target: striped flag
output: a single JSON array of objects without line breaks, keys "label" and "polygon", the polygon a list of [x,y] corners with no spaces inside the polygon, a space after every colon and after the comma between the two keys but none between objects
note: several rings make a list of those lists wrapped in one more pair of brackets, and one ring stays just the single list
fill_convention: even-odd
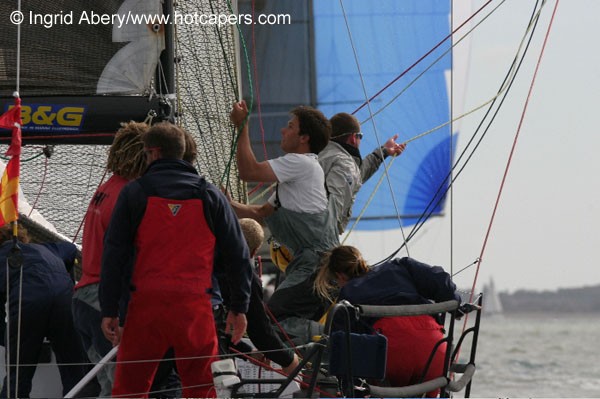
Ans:
[{"label": "striped flag", "polygon": [[13,156],[6,166],[1,182],[0,191],[0,226],[3,226],[18,219],[18,199],[19,183],[20,161],[20,156]]},{"label": "striped flag", "polygon": [[11,143],[6,153],[7,156],[12,156],[6,167],[1,181],[0,190],[0,226],[18,220],[18,199],[19,185],[20,165],[21,143],[21,100],[17,97],[15,100],[15,106],[0,116],[0,128],[12,129],[12,136]]}]

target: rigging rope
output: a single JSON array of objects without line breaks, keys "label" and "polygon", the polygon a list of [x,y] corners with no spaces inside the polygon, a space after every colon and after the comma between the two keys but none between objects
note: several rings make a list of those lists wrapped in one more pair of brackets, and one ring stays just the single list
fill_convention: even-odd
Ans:
[{"label": "rigging rope", "polygon": [[[501,107],[514,81],[526,54],[542,8],[535,13],[536,6],[530,20],[510,68],[501,85],[499,92],[503,93],[503,98],[492,117],[479,140],[456,175],[451,179],[449,187],[454,183],[466,166],[486,135]],[[459,165],[463,157],[467,152],[484,123],[486,119],[492,110],[498,95],[483,105],[490,104],[489,109],[483,117],[475,132],[454,164],[451,170],[442,183],[419,219],[409,234],[408,241],[420,230],[435,208],[444,197],[447,190],[438,197],[444,186],[454,171]],[[399,248],[386,258],[378,263],[379,264],[389,260],[395,256],[406,244],[404,243]],[[521,50],[526,41],[527,45],[521,55]],[[439,198],[433,206],[436,197]],[[471,111],[466,114],[468,114],[475,111]]]},{"label": "rigging rope", "polygon": [[[348,21],[347,15],[343,4],[343,0],[339,0],[347,31],[355,62],[360,80],[363,93],[366,100],[366,104],[369,112],[370,118],[378,148],[381,159],[385,159],[383,152],[384,150],[381,145],[377,128],[371,107],[371,100],[368,96],[364,79],[358,58],[358,56],[352,35]],[[391,181],[386,168],[385,173],[381,175],[386,177],[395,211],[398,216],[399,220],[398,220],[403,239],[405,241],[405,236],[400,215],[398,208]]]},{"label": "rigging rope", "polygon": [[37,195],[32,205],[29,214],[28,212],[28,217],[30,217],[34,210],[36,206],[39,199],[40,195],[43,190],[44,184],[45,182],[48,169],[48,158],[46,158],[44,162],[44,172],[41,185]]},{"label": "rigging rope", "polygon": [[[501,6],[507,1],[503,0],[494,8],[477,23],[455,42],[437,58],[404,87],[403,86],[402,90],[373,114],[363,121],[361,121],[361,124],[369,120],[385,110],[389,106],[392,104],[414,84],[427,72],[440,61],[460,43],[476,29]],[[467,23],[474,15],[464,22],[461,27]],[[408,68],[404,73],[409,72]],[[454,31],[458,31],[458,28]],[[410,67],[416,66],[416,64]]]},{"label": "rigging rope", "polygon": [[[424,137],[438,130],[455,122],[480,110],[486,106],[495,102],[498,97],[506,91],[509,86],[503,85],[498,93],[491,98],[480,105],[448,121],[410,138],[403,142],[407,144]],[[384,177],[387,176],[392,163],[394,162],[397,157],[392,157],[391,161],[387,165],[384,172],[380,177],[370,196],[363,207],[359,215],[355,220],[349,232],[353,230],[354,226],[358,223],[372,201],[382,182]],[[512,81],[516,75],[516,71],[514,69],[512,78],[507,81]],[[444,186],[440,186],[440,187],[432,199],[432,200],[436,198],[440,188]],[[442,182],[443,185],[447,181],[448,177]],[[429,204],[426,208],[424,214],[429,208]],[[347,234],[344,240],[349,237],[348,236]],[[415,81],[413,80],[409,85],[410,85]],[[394,99],[398,99],[397,95]]]},{"label": "rigging rope", "polygon": [[488,0],[482,7],[478,9],[475,13],[449,34],[431,49],[416,61],[404,71],[385,86],[356,109],[351,114],[355,114],[359,111],[366,105],[377,97],[382,93],[389,87],[401,78],[430,54],[434,51],[459,30],[473,18],[482,10],[490,4],[493,0]]},{"label": "rigging rope", "polygon": [[[7,363],[10,363],[10,352],[11,354],[10,345],[11,340],[10,337],[11,326],[10,317],[6,317],[6,330],[8,333],[7,335],[5,331],[6,343],[7,343],[5,348],[6,354]],[[9,298],[10,292],[10,283],[9,272],[10,268],[9,267],[8,259],[7,257],[5,264],[6,281],[5,279],[6,286],[5,287],[6,297]],[[11,387],[10,382],[11,381],[10,374],[10,369],[7,364],[6,382],[7,387]],[[10,309],[11,308],[7,307],[7,315],[10,315]],[[10,390],[6,390],[9,393],[8,398],[10,394]],[[10,300],[6,302],[10,305]]]},{"label": "rigging rope", "polygon": [[[266,146],[265,133],[262,116],[261,102],[260,95],[260,89],[258,75],[258,68],[256,54],[255,28],[255,24],[252,24],[251,30],[252,36],[252,58],[254,77],[255,84],[256,100],[259,125],[260,134],[263,147],[264,159],[267,160],[268,158],[267,150]],[[256,0],[252,0],[252,20],[255,21],[255,12]]]},{"label": "rigging rope", "polygon": [[[502,5],[504,4],[505,0],[503,0],[486,15],[473,27],[466,32],[460,39],[452,44],[449,49],[445,51],[411,81],[395,96],[386,104],[374,113],[371,112],[370,105],[370,101],[382,93],[394,83],[422,61],[438,47],[450,37],[451,37],[463,27],[490,3],[490,1],[483,6],[462,23],[449,35],[441,41],[418,60],[382,89],[377,94],[366,101],[367,102],[352,113],[359,111],[366,103],[369,107],[370,116],[361,123],[371,120],[377,115],[398,99],[404,93],[429,70],[451,51],[457,45],[469,35]],[[368,208],[381,184],[381,179],[385,176],[388,182],[392,199],[398,220],[404,244],[408,255],[410,255],[407,244],[407,239],[403,227],[400,213],[397,208],[395,196],[392,188],[389,176],[389,165],[384,171],[366,203],[363,207],[358,218],[355,219],[350,229],[343,239],[342,243],[344,243],[360,220]],[[403,142],[406,144],[417,139],[425,136],[458,120],[484,107],[495,99],[501,93],[498,93],[494,98],[470,111],[460,116],[409,139]],[[358,63],[354,46],[349,29],[345,12],[342,6],[352,48],[353,49],[364,91],[364,84]],[[374,125],[376,142],[380,145],[379,137],[375,126]],[[430,206],[428,205],[424,214]],[[446,180],[445,181],[441,184],[445,184]]]},{"label": "rigging rope", "polygon": [[[18,397],[19,378],[20,364],[21,331],[22,325],[23,283],[23,269],[24,267],[22,258],[19,267],[19,280],[18,307],[17,330],[17,341],[16,362],[15,385],[15,398]],[[10,392],[10,384],[7,388],[7,392]],[[13,222],[16,229],[17,223]],[[9,279],[9,275],[7,274],[6,278]],[[10,335],[10,331],[6,332]],[[7,397],[10,397],[10,393],[9,393]],[[8,264],[8,257],[7,262]]]},{"label": "rigging rope", "polygon": [[[252,81],[252,77],[250,65],[251,65],[245,40],[239,23],[236,23],[235,26],[237,30],[242,48],[244,53],[244,59],[246,63],[246,72],[249,84],[250,98],[250,102],[248,105],[248,115],[236,133],[236,128],[232,128],[235,133],[232,141],[231,150],[229,155],[229,159],[219,185],[223,186],[223,182],[229,175],[232,163],[235,156],[239,135],[244,127],[249,121],[249,118],[254,106],[254,90]],[[233,11],[230,0],[227,0],[228,7],[231,13],[233,13]],[[229,179],[224,187],[229,190]]]},{"label": "rigging rope", "polygon": [[[502,179],[491,217],[481,250],[476,269],[475,274],[472,291],[474,291],[480,268],[491,231],[506,180],[509,171],[513,156],[518,140],[533,90],[544,53],[553,24],[556,13],[560,0],[556,0],[552,15],[546,32],[540,53],[536,65],[532,80],[529,88],[528,93],[514,139]],[[545,3],[545,1],[543,1],[542,8]],[[472,299],[473,293],[471,295],[470,301]]]}]

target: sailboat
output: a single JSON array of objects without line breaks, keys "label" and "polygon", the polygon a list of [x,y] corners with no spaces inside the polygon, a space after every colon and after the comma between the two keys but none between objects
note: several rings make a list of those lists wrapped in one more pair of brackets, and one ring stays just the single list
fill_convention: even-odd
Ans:
[{"label": "sailboat", "polygon": [[[244,89],[255,83],[257,117],[251,121],[251,132],[255,132],[254,150],[258,157],[271,158],[278,155],[278,127],[283,125],[289,109],[296,104],[304,103],[316,106],[329,117],[338,112],[354,113],[362,123],[363,138],[361,148],[364,156],[397,132],[401,135],[398,141],[410,141],[406,151],[396,160],[388,160],[379,173],[362,187],[354,206],[355,226],[343,239],[345,243],[357,246],[371,263],[406,254],[433,264],[444,264],[462,285],[473,284],[465,296],[467,300],[475,294],[475,284],[487,240],[486,231],[472,225],[456,227],[453,211],[453,197],[479,197],[472,185],[460,185],[465,175],[460,175],[476,152],[501,106],[524,59],[540,15],[548,11],[547,2],[532,4],[530,19],[522,28],[522,39],[514,48],[513,59],[497,60],[506,64],[508,80],[497,77],[497,89],[474,105],[465,101],[469,68],[469,37],[479,25],[493,18],[497,9],[506,6],[504,2],[478,2],[477,7],[469,7],[472,2],[382,1],[375,3],[348,0],[282,4],[261,1],[258,10],[288,12],[298,16],[298,22],[289,36],[280,26],[255,26],[242,28],[253,42],[251,79],[244,79]],[[480,207],[495,214],[494,204],[490,199],[462,212],[480,212]],[[469,253],[457,257],[453,247],[455,240],[469,244]],[[464,128],[463,115],[476,114],[472,129]],[[251,2],[246,2],[246,11],[251,12]]]},{"label": "sailboat", "polygon": [[[58,232],[80,243],[80,228],[89,197],[103,180],[106,149],[121,121],[174,118],[193,134],[200,148],[198,169],[213,183],[226,185],[237,200],[247,201],[246,188],[235,175],[236,168],[231,156],[235,134],[229,125],[227,111],[241,91],[259,117],[252,119],[251,131],[265,132],[265,139],[255,142],[255,154],[262,154],[263,141],[269,158],[276,156],[277,132],[292,105],[309,104],[319,107],[329,116],[338,111],[357,112],[365,133],[362,151],[369,151],[399,131],[401,142],[442,125],[423,138],[412,141],[404,155],[364,186],[355,205],[356,228],[347,241],[365,250],[372,261],[389,255],[406,240],[401,229],[422,224],[422,219],[444,214],[456,158],[458,127],[446,123],[454,118],[453,110],[462,102],[461,95],[452,93],[454,78],[466,71],[455,67],[465,58],[450,56],[469,46],[453,46],[453,34],[472,13],[458,13],[462,2],[417,0],[369,2],[342,0],[343,9],[330,0],[298,2],[265,2],[239,1],[240,12],[288,13],[300,22],[289,27],[278,25],[240,26],[242,41],[236,34],[237,27],[161,24],[152,20],[134,27],[109,25],[53,25],[53,40],[47,37],[48,28],[40,24],[22,25],[20,92],[26,112],[23,122],[22,190],[29,202]],[[167,1],[108,0],[92,6],[97,14],[172,15],[202,11],[215,14],[236,12],[234,4],[217,0]],[[3,111],[9,108],[16,78],[16,49],[17,25],[9,25],[0,40],[0,76],[0,106]],[[59,6],[39,0],[28,5],[34,14],[60,14]],[[16,8],[16,0],[0,3],[0,14],[7,15]],[[374,95],[402,73],[398,88]],[[71,6],[75,16],[90,10],[75,1]],[[422,64],[418,59],[434,48],[429,61]],[[280,34],[285,29],[294,30],[294,35]],[[411,86],[428,92],[411,92]],[[74,36],[89,43],[81,46]],[[373,191],[382,194],[371,200]],[[9,140],[4,131],[0,139]]]},{"label": "sailboat", "polygon": [[499,315],[503,313],[503,308],[501,300],[499,295],[495,287],[494,281],[490,277],[489,283],[483,286],[483,314],[487,316]]}]

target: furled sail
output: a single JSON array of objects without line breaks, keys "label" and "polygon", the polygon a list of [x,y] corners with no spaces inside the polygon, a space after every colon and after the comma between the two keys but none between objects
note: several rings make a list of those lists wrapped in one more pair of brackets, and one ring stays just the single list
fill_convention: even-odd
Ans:
[{"label": "furled sail", "polygon": [[[73,15],[73,24],[56,24],[50,27],[27,23],[22,24],[20,92],[23,103],[23,151],[21,163],[21,188],[34,211],[38,211],[61,233],[77,242],[81,240],[81,228],[87,204],[104,177],[108,146],[121,122],[132,120],[141,122],[153,115],[160,115],[165,104],[172,108],[178,122],[195,136],[198,146],[198,168],[211,182],[219,184],[226,176],[232,194],[237,198],[244,200],[245,188],[236,177],[237,167],[229,162],[234,132],[229,122],[228,111],[237,97],[237,72],[234,34],[236,26],[227,26],[192,24],[170,25],[176,32],[167,39],[167,26],[156,22],[153,15],[164,16],[167,8],[182,15],[196,13],[230,13],[229,4],[220,0],[191,0],[177,3],[173,8],[173,1],[146,0],[58,1],[31,0],[26,3],[26,13]],[[0,39],[0,111],[4,112],[14,101],[11,96],[16,87],[17,25],[6,24]],[[77,23],[80,16],[101,15],[130,15],[149,18],[148,23],[121,25],[117,18],[110,24]],[[167,70],[159,56],[168,53],[163,47],[169,49],[171,62],[175,55],[180,61],[176,66],[178,78],[177,86],[163,93],[163,79],[174,81],[175,69]],[[16,0],[0,1],[0,15],[8,15],[18,7]],[[8,143],[11,132],[0,129],[0,144]],[[19,209],[26,216],[30,209]]]},{"label": "furled sail", "polygon": [[114,24],[112,32],[113,43],[128,43],[116,53],[106,65],[98,81],[97,94],[109,94],[113,93],[126,94],[137,94],[149,92],[152,79],[156,71],[160,55],[164,47],[164,30],[159,21],[159,17],[162,13],[161,1],[157,0],[126,0],[121,6],[117,14],[125,19],[132,15],[140,16],[139,23],[121,24]]},{"label": "furled sail", "polygon": [[[150,10],[155,14],[160,6],[158,1],[137,1],[107,0],[100,2],[86,2],[70,1],[50,2],[39,0],[33,0],[26,3],[25,20],[21,25],[20,43],[17,42],[17,25],[5,23],[0,40],[0,110],[5,110],[13,103],[11,96],[17,82],[17,45],[20,49],[19,89],[23,107],[23,143],[110,143],[120,121],[135,120],[144,120],[149,113],[160,112],[158,100],[148,91],[158,63],[157,55],[162,45],[160,33],[147,34],[150,29],[144,24],[133,24],[132,28],[121,26],[116,35],[113,34],[113,23],[94,21],[93,17],[119,15],[124,6],[131,15],[139,17]],[[129,78],[127,96],[97,95],[98,85],[102,89],[99,93],[109,93],[124,92],[122,83],[109,85],[103,77],[105,68],[114,76],[120,73]],[[18,1],[8,0],[0,3],[0,15],[7,15],[18,9]],[[0,142],[8,140],[9,134],[5,131],[0,131]],[[142,37],[138,46],[132,38]],[[138,89],[130,90],[135,85]]]}]

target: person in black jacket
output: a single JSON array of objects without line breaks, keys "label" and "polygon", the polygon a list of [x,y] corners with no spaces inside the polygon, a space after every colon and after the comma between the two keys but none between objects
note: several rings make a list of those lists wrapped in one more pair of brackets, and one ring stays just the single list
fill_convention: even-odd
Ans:
[{"label": "person in black jacket", "polygon": [[[77,254],[77,248],[73,244],[66,242],[39,244],[29,243],[29,238],[25,228],[19,227],[18,255],[15,262],[6,260],[13,254],[12,229],[7,225],[0,229],[0,322],[1,344],[10,352],[9,363],[10,388],[8,397],[28,398],[32,387],[32,381],[43,345],[45,336],[49,341],[55,354],[65,395],[86,374],[88,361],[79,337],[74,327],[71,311],[71,301],[74,284],[68,271],[72,266]],[[7,397],[7,381],[6,376],[0,397]],[[7,331],[5,305],[8,301],[8,334]],[[14,389],[17,382],[17,369],[18,365],[18,387]]]},{"label": "person in black jacket", "polygon": [[[407,257],[387,262],[370,269],[357,248],[350,246],[339,246],[327,254],[315,281],[315,290],[321,296],[331,301],[346,300],[355,305],[414,305],[460,299],[450,275],[438,266],[430,266]],[[386,377],[393,386],[403,386],[418,383],[422,376],[428,359],[436,343],[443,338],[443,322],[429,315],[418,316],[386,317],[368,320],[368,329],[378,331],[388,339]],[[442,375],[446,344],[438,346],[434,359],[425,376],[425,380]],[[428,392],[428,397],[435,397],[440,391]]]},{"label": "person in black jacket", "polygon": [[[290,348],[286,348],[280,337],[276,334],[270,319],[266,312],[263,300],[263,291],[261,281],[255,272],[252,281],[249,306],[247,315],[248,323],[247,332],[250,339],[259,351],[264,352],[265,357],[281,366],[284,373],[289,374],[298,366],[299,360],[296,354]],[[264,238],[264,231],[260,224],[254,220],[249,218],[244,218],[239,220],[242,231],[249,247],[251,256],[255,257],[263,242]],[[225,285],[224,275],[220,274],[217,277],[221,285]],[[229,293],[224,289],[222,293],[226,303],[228,303]],[[241,351],[248,351],[248,347],[240,346],[234,347]]]}]

